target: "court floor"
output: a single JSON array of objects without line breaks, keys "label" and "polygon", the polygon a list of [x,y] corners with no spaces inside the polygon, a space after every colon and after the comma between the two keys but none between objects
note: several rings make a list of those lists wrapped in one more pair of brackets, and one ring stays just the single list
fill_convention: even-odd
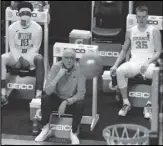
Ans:
[{"label": "court floor", "polygon": [[[100,116],[100,119],[97,124],[94,130],[92,131],[89,130],[90,126],[88,125],[82,125],[82,128],[80,134],[81,145],[106,145],[106,143],[102,135],[102,130],[107,126],[115,124],[126,123],[136,124],[144,126],[148,128],[150,128],[150,122],[143,117],[143,109],[141,108],[133,108],[130,113],[126,117],[122,118],[117,115],[118,112],[121,106],[120,106],[116,104],[114,95],[109,94],[105,94],[101,92],[99,92],[98,101],[98,112]],[[27,145],[25,144],[32,145],[52,145],[59,144],[60,146],[60,143],[48,142],[44,142],[38,143],[34,142],[34,137],[30,135],[32,131],[32,124],[30,120],[29,122],[29,104],[27,101],[23,101],[19,100],[19,101],[15,100],[9,100],[9,104],[5,106],[2,110],[2,141],[2,145]],[[89,93],[88,92],[86,98],[87,102],[85,111],[89,116],[91,113],[91,94]],[[162,132],[160,132],[160,136],[162,139],[160,138],[160,145],[163,145],[163,136]],[[163,131],[163,124],[161,125],[160,123],[160,131],[162,131]],[[91,90],[90,86],[89,87]]]},{"label": "court floor", "polygon": [[[54,144],[59,145],[67,145],[63,143],[45,142],[36,142],[34,141],[34,137],[32,136],[14,135],[6,134],[2,134],[2,145],[28,145],[26,144],[31,145],[56,145]],[[104,141],[87,140],[80,140],[82,146],[83,145],[87,145],[85,144],[92,145],[106,145],[106,142]]]}]

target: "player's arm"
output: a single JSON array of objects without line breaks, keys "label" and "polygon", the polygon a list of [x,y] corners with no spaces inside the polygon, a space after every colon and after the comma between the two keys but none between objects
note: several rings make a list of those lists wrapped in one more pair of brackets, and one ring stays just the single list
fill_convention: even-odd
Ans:
[{"label": "player's arm", "polygon": [[37,52],[39,52],[40,47],[42,42],[42,30],[41,26],[39,27],[38,28],[36,32],[35,31],[33,38],[32,37],[34,44],[33,42],[33,47],[30,49],[28,51],[27,56],[28,54],[28,59],[32,58],[32,55]]},{"label": "player's arm", "polygon": [[21,53],[16,47],[15,40],[14,41],[15,33],[14,29],[11,24],[8,29],[9,43],[10,51],[12,54],[12,55],[16,62],[17,60],[18,62],[19,57],[20,59]]},{"label": "player's arm", "polygon": [[149,64],[157,61],[157,60],[160,56],[162,48],[161,39],[161,34],[159,30],[158,29],[154,29],[153,32],[154,44],[155,48],[155,52],[152,58],[151,57],[148,61]]},{"label": "player's arm", "polygon": [[126,57],[127,52],[131,45],[130,34],[131,36],[131,30],[127,30],[125,38],[125,41],[119,56],[116,61],[114,65],[116,67],[118,67]]}]

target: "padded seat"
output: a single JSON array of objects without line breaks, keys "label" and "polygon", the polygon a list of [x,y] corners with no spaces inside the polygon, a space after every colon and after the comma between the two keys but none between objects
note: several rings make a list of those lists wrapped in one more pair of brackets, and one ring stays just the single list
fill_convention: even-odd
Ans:
[{"label": "padded seat", "polygon": [[122,38],[124,26],[124,20],[125,20],[123,12],[123,7],[124,9],[123,2],[121,1],[95,1],[94,9],[93,13],[93,17],[95,21],[91,23],[94,23],[92,29],[92,36],[93,40],[107,41],[116,42],[120,42],[123,40]]},{"label": "padded seat", "polygon": [[114,37],[119,35],[122,30],[121,28],[113,29],[108,29],[104,28],[94,27],[92,31],[94,35],[104,37]]},{"label": "padded seat", "polygon": [[140,84],[144,84],[151,85],[152,83],[152,79],[144,79],[142,75],[140,74],[138,75],[133,78],[129,78],[129,84],[132,83]]},{"label": "padded seat", "polygon": [[12,75],[17,75],[23,77],[28,76],[35,77],[35,68],[34,70],[30,70],[18,69],[14,69],[10,67],[7,66],[7,72],[11,74]]}]

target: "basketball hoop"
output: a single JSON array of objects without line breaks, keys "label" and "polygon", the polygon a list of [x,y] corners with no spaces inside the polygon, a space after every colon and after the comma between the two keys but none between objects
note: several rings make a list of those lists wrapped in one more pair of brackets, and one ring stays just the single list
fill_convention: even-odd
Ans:
[{"label": "basketball hoop", "polygon": [[149,143],[149,129],[146,128],[142,126],[133,124],[115,124],[117,125],[113,125],[106,127],[103,131],[103,136],[107,142],[108,145],[148,145]]}]

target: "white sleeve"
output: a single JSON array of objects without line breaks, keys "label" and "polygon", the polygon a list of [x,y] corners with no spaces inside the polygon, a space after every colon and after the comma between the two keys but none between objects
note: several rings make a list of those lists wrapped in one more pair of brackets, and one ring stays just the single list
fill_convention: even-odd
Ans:
[{"label": "white sleeve", "polygon": [[16,33],[13,27],[11,26],[13,25],[9,26],[8,30],[9,42],[10,51],[12,54],[16,62],[17,60],[18,62],[18,58],[19,59],[21,55],[20,51],[16,48],[16,44],[15,43],[14,38],[16,34]]},{"label": "white sleeve", "polygon": [[41,26],[37,29],[36,33],[35,31],[32,39],[34,43],[32,48],[28,50],[27,55],[28,55],[28,59],[31,60],[29,59],[33,57],[33,54],[37,53],[38,52],[39,52],[42,41],[42,27]]}]

